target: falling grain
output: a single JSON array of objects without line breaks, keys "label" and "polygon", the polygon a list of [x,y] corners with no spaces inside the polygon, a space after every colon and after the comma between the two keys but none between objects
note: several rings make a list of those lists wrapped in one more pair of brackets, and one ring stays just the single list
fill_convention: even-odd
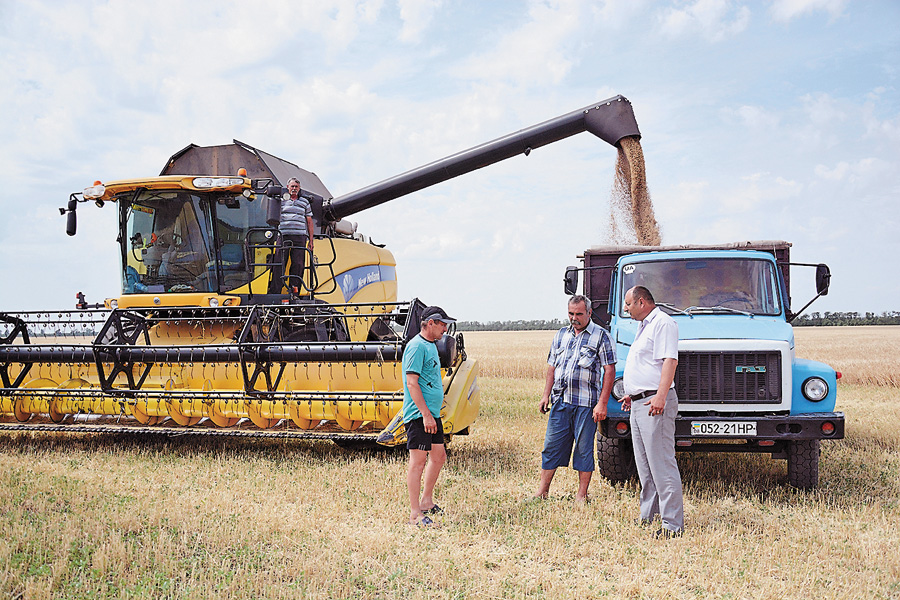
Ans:
[{"label": "falling grain", "polygon": [[662,242],[647,184],[644,159],[639,137],[625,137],[618,143],[618,157],[616,167],[616,173],[611,195],[609,222],[609,232],[610,242],[614,244],[635,244],[657,246]]}]

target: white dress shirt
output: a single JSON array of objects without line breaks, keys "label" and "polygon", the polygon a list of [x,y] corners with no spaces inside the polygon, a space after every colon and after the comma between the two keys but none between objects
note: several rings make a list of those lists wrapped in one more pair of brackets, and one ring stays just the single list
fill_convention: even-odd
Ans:
[{"label": "white dress shirt", "polygon": [[660,384],[663,361],[667,358],[678,359],[678,324],[667,314],[656,307],[643,320],[633,343],[628,353],[624,373],[625,394],[631,395],[650,390],[657,390]]}]

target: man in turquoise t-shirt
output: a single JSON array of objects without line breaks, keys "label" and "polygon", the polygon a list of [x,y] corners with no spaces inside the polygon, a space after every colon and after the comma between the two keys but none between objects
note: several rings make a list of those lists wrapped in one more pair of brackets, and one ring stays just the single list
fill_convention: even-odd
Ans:
[{"label": "man in turquoise t-shirt", "polygon": [[443,391],[440,360],[435,344],[446,332],[449,325],[456,322],[439,307],[433,306],[425,309],[422,315],[420,333],[407,343],[402,360],[404,379],[404,398],[402,412],[408,440],[407,445],[410,455],[407,479],[411,510],[408,524],[424,527],[434,525],[429,515],[439,514],[443,511],[433,500],[433,491],[440,471],[446,460],[446,456],[440,412],[443,404]]}]

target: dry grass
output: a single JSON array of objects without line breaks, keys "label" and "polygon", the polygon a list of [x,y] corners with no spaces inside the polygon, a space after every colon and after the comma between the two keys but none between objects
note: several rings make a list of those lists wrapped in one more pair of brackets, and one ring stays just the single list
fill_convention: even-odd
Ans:
[{"label": "dry grass", "polygon": [[485,377],[508,378],[512,379],[531,378],[543,379],[549,350],[555,331],[503,331],[499,332],[479,331],[463,333],[467,353],[479,361],[481,375]]},{"label": "dry grass", "polygon": [[[438,487],[439,501],[448,510],[436,531],[416,531],[405,526],[404,453],[352,453],[322,442],[266,441],[0,435],[0,596],[11,598],[674,598],[900,598],[900,442],[900,408],[893,385],[841,385],[839,407],[848,414],[847,440],[823,444],[821,487],[807,494],[787,487],[784,462],[758,455],[679,455],[686,493],[687,536],[661,544],[631,522],[637,509],[636,485],[612,486],[597,480],[592,487],[593,503],[581,509],[571,504],[576,482],[571,470],[560,470],[550,501],[534,504],[523,502],[535,486],[545,419],[535,411],[550,333],[466,335],[468,351],[491,369],[510,369],[511,376],[482,378],[483,411],[471,437],[458,437]],[[844,341],[842,327],[822,332],[798,332],[799,354],[812,357],[808,347],[867,350]],[[513,363],[500,356],[511,346]]]},{"label": "dry grass", "polygon": [[845,383],[881,386],[900,387],[900,372],[897,368],[900,351],[900,326],[856,326],[854,327],[795,327],[795,333],[798,356],[828,363],[842,374]]}]

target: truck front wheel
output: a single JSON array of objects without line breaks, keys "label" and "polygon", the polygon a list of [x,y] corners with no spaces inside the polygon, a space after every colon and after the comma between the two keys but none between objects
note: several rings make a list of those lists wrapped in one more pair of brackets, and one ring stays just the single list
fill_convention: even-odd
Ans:
[{"label": "truck front wheel", "polygon": [[636,468],[632,443],[630,439],[610,439],[598,433],[597,438],[597,454],[598,470],[601,475],[612,483],[623,482],[633,479],[636,475]]},{"label": "truck front wheel", "polygon": [[820,445],[820,440],[799,440],[787,442],[787,457],[788,481],[791,486],[802,489],[814,489],[818,484]]}]

